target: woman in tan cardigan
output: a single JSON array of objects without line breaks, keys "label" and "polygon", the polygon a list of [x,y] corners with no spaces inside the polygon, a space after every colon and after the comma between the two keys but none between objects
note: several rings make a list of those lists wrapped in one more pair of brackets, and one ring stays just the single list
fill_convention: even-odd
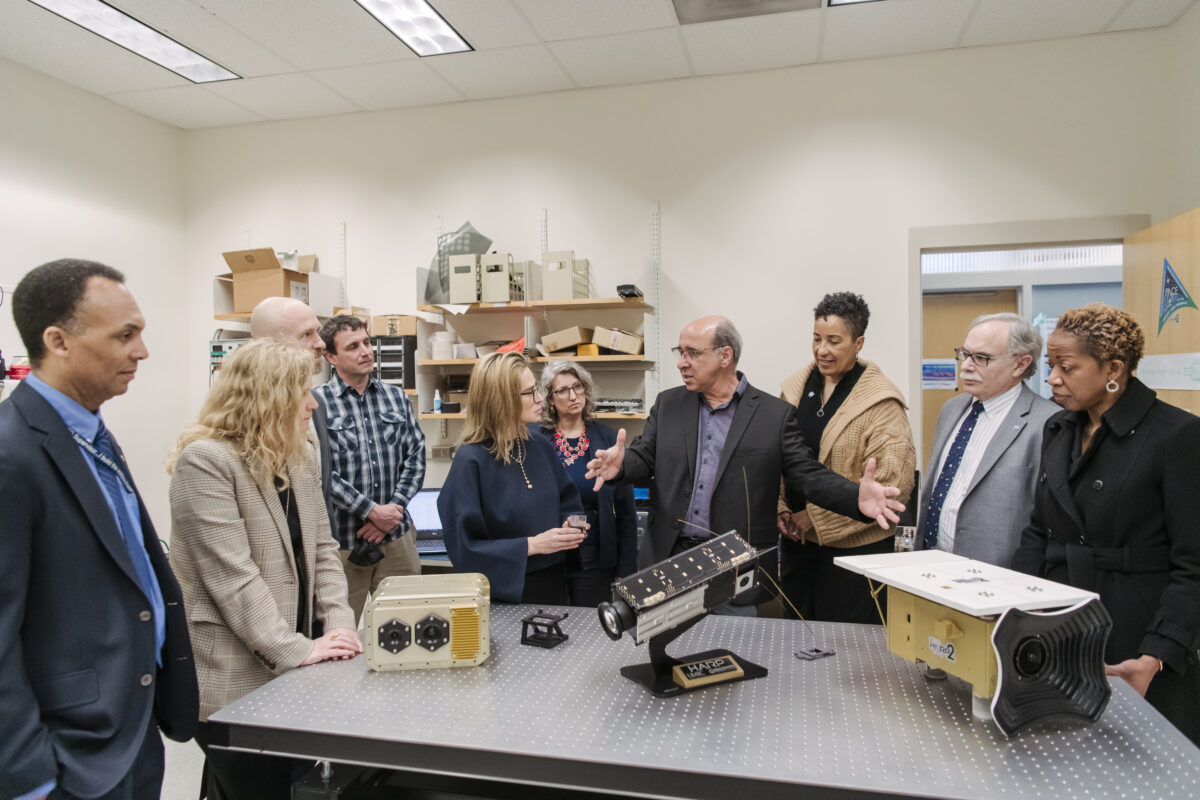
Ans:
[{"label": "woman in tan cardigan", "polygon": [[[901,489],[898,499],[906,503],[914,483],[915,449],[904,397],[874,363],[859,359],[870,311],[862,297],[847,291],[826,295],[815,309],[812,346],[814,361],[782,382],[782,398],[796,406],[805,440],[814,456],[829,469],[852,479],[861,474],[869,458],[877,459],[876,481]],[[881,620],[864,578],[832,564],[835,556],[889,552],[892,548],[892,532],[881,529],[878,524],[845,517],[810,504],[792,510],[780,496],[781,588],[806,619],[877,624]]]},{"label": "woman in tan cardigan", "polygon": [[206,752],[209,787],[230,800],[288,798],[295,765],[290,759],[211,748],[207,716],[286,671],[325,660],[354,657],[361,649],[347,601],[346,582],[328,520],[308,431],[309,419],[316,403],[311,394],[312,352],[263,338],[241,346],[223,365],[196,422],[183,432],[171,465],[170,503],[172,516],[171,563],[181,585],[200,687],[200,728],[195,738]]}]

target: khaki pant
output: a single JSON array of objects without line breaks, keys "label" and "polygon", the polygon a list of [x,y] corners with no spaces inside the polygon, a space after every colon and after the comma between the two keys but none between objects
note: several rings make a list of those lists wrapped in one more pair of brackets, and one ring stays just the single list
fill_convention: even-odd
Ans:
[{"label": "khaki pant", "polygon": [[375,591],[384,578],[397,575],[419,575],[421,570],[413,532],[409,531],[399,538],[390,542],[385,542],[380,546],[384,557],[373,566],[365,567],[352,564],[348,560],[351,550],[338,550],[347,579],[349,608],[354,612],[357,625],[360,620],[368,594]]}]

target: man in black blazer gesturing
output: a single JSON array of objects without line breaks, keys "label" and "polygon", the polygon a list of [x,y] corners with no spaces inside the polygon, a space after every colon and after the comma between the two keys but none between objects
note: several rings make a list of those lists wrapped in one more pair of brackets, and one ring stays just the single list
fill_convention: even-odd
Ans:
[{"label": "man in black blazer gesturing", "polygon": [[[599,452],[589,466],[589,477],[597,477],[597,488],[605,481],[627,482],[654,478],[647,533],[639,549],[638,565],[641,569],[726,531],[737,530],[755,547],[772,547],[777,540],[776,511],[781,476],[787,494],[797,493],[818,505],[844,515],[874,519],[885,529],[905,506],[893,499],[900,491],[874,481],[875,460],[868,462],[862,481],[857,485],[822,466],[807,453],[793,406],[750,385],[737,366],[742,347],[741,335],[727,318],[713,316],[699,319],[685,326],[673,351],[685,386],[664,390],[656,399],[641,436],[626,448],[624,430],[619,431],[617,445]],[[736,604],[761,600],[746,593],[738,597]]]},{"label": "man in black blazer gesturing", "polygon": [[158,729],[181,742],[192,737],[198,720],[197,683],[180,591],[123,457],[98,414],[102,403],[126,391],[147,351],[142,340],[143,318],[119,271],[97,263],[66,259],[39,266],[20,281],[13,295],[13,315],[34,370],[0,407],[0,495],[6,502],[0,529],[0,688],[0,797],[33,798],[45,796],[139,800],[159,797],[163,774],[163,746]]}]

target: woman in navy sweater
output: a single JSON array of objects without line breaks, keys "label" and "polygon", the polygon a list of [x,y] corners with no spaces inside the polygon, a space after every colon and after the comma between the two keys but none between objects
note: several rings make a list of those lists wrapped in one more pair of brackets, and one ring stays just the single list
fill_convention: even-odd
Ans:
[{"label": "woman in navy sweater", "polygon": [[595,384],[586,369],[570,361],[558,360],[545,365],[540,381],[544,403],[538,433],[552,445],[559,461],[578,489],[591,527],[589,536],[577,549],[566,554],[567,578],[571,605],[593,607],[610,598],[613,579],[631,574],[636,569],[637,521],[632,486],[605,484],[598,493],[593,490],[594,481],[586,478],[587,464],[597,452],[616,443],[616,431],[595,421]]},{"label": "woman in navy sweater", "polygon": [[567,516],[584,513],[578,491],[545,439],[530,436],[528,426],[541,418],[540,390],[525,357],[518,353],[495,353],[481,360],[472,372],[468,393],[467,419],[459,447],[439,496],[438,505],[448,554],[457,572],[482,572],[490,582],[492,599],[535,604],[568,604],[564,552],[578,548],[587,530],[567,526]]}]

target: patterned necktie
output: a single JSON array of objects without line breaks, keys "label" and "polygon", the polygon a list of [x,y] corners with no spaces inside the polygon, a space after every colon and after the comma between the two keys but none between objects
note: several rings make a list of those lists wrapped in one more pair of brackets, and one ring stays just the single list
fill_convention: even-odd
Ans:
[{"label": "patterned necktie", "polygon": [[138,577],[142,589],[148,600],[153,600],[157,584],[148,555],[142,542],[137,537],[138,532],[129,516],[124,500],[123,482],[132,483],[116,451],[115,445],[103,422],[101,421],[92,443],[96,450],[111,461],[107,464],[96,458],[97,472],[104,490],[116,511],[118,525]]},{"label": "patterned necktie", "polygon": [[922,528],[922,548],[928,550],[935,549],[938,541],[939,520],[944,503],[959,467],[978,418],[984,407],[981,401],[976,400],[972,405],[969,413],[962,423],[946,457],[930,498],[930,504],[926,514]]}]

